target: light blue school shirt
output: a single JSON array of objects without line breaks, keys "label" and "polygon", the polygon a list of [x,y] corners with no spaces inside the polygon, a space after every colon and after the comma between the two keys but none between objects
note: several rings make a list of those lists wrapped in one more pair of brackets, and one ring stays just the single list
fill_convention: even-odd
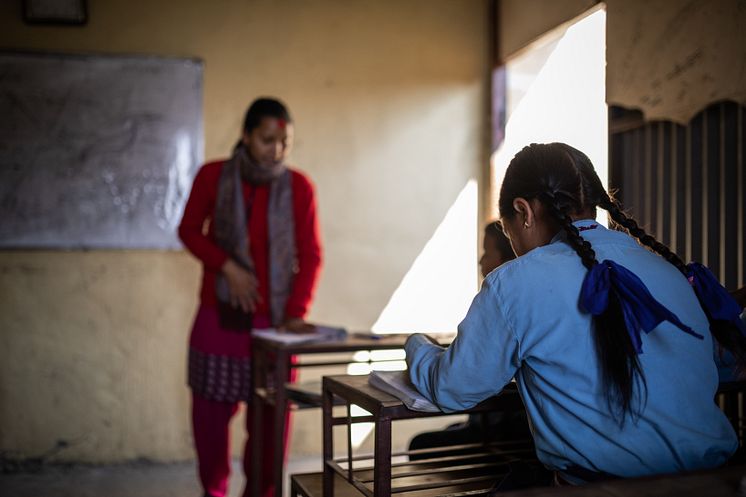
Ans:
[{"label": "light blue school shirt", "polygon": [[677,315],[681,321],[705,337],[702,341],[665,322],[642,337],[643,353],[638,356],[647,382],[647,402],[643,404],[639,418],[627,418],[622,427],[614,420],[608,408],[593,340],[591,316],[579,308],[580,289],[587,270],[576,253],[559,234],[550,244],[535,249],[489,273],[459,328],[457,337],[447,349],[436,346],[421,335],[412,335],[406,345],[407,361],[413,383],[423,395],[448,412],[466,409],[498,393],[514,377],[527,411],[539,459],[550,469],[561,470],[574,466],[625,477],[709,468],[724,464],[737,448],[737,438],[728,420],[713,401],[719,383],[708,322],[687,279],[671,264],[641,246],[627,234],[607,229],[591,220],[576,221],[577,228],[595,226],[580,233],[591,243],[598,260],[611,259],[636,274],[659,302]]}]

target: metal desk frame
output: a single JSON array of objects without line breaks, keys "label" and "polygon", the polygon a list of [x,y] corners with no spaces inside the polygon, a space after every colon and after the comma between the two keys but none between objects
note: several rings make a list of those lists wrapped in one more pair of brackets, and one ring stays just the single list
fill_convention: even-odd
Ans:
[{"label": "metal desk frame", "polygon": [[[392,465],[391,422],[397,420],[431,417],[458,413],[429,413],[410,410],[398,399],[369,385],[367,376],[340,375],[323,377],[323,497],[334,497],[334,475],[340,475],[366,497],[390,497],[392,493]],[[362,480],[356,476],[352,462],[371,458],[353,457],[350,433],[350,424],[372,421],[375,425],[372,479]],[[509,390],[465,412],[470,413],[504,410],[523,409],[522,403],[516,390]],[[508,442],[498,448],[491,444],[483,444],[484,453],[509,458],[516,454],[533,455],[533,446],[524,442]],[[347,424],[347,450],[346,467],[342,467],[339,460],[334,459],[333,448],[333,427],[341,424]],[[423,490],[447,486],[440,482],[423,482],[394,492]],[[494,474],[487,476],[475,476],[450,482],[448,486],[471,483],[496,478]],[[346,416],[334,417],[333,409],[336,397],[342,398],[347,406]],[[366,416],[351,416],[351,407],[354,403],[371,414]],[[429,470],[416,470],[403,475],[408,476],[426,475]],[[451,458],[442,458],[445,463],[454,462],[458,456]],[[365,483],[373,483],[373,491]],[[455,449],[476,446],[460,446]],[[443,447],[433,450],[442,451]]]},{"label": "metal desk frame", "polygon": [[[291,406],[286,383],[292,369],[315,367],[342,366],[352,364],[357,361],[347,360],[308,362],[294,362],[293,357],[324,354],[351,353],[362,351],[395,350],[403,349],[407,335],[377,335],[369,338],[365,333],[350,334],[345,340],[291,344],[285,344],[254,337],[252,344],[253,421],[250,434],[250,441],[253,459],[258,462],[261,458],[261,448],[264,442],[264,435],[261,429],[264,406],[274,406],[274,431],[270,436],[270,443],[274,444],[273,477],[275,488],[275,497],[283,497],[284,439],[286,413]],[[254,464],[251,470],[251,496],[259,497],[260,464]],[[453,336],[441,340],[443,344],[449,343]],[[369,360],[360,362],[380,362]]]}]

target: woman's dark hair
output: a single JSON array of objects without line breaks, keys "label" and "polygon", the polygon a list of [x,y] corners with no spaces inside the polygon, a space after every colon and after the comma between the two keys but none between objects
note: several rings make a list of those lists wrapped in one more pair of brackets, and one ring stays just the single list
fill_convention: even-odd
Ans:
[{"label": "woman's dark hair", "polygon": [[507,261],[515,259],[516,256],[513,250],[509,240],[504,233],[500,221],[492,221],[485,226],[484,233],[485,237],[491,237],[495,242],[495,246],[502,256],[503,261]]},{"label": "woman's dark hair", "polygon": [[[517,214],[513,207],[515,198],[538,199],[561,230],[565,231],[569,243],[589,270],[598,263],[594,250],[589,242],[580,236],[578,229],[572,223],[572,216],[600,207],[608,211],[612,221],[625,229],[640,242],[660,255],[688,277],[688,270],[683,261],[668,248],[643,230],[635,220],[625,214],[619,204],[606,192],[589,159],[584,153],[564,143],[530,144],[519,152],[509,164],[500,192],[499,208],[501,217],[510,219]],[[642,386],[641,399],[645,398],[646,382],[635,350],[628,332],[617,295],[612,291],[609,295],[609,304],[605,312],[594,318],[594,336],[604,382],[607,387],[607,399],[613,415],[618,406],[622,421],[631,408],[636,385]],[[746,340],[731,323],[711,319],[709,315],[711,332],[720,345],[732,352],[739,364],[746,364]]]},{"label": "woman's dark hair", "polygon": [[283,120],[289,123],[293,122],[291,117],[285,105],[277,99],[271,98],[258,98],[250,105],[246,113],[244,120],[243,130],[248,133],[261,124],[262,117],[271,117]]}]

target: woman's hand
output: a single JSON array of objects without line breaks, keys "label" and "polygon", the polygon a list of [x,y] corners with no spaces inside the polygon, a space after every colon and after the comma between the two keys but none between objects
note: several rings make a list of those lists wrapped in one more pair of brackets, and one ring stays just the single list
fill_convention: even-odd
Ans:
[{"label": "woman's hand", "polygon": [[231,305],[235,308],[239,307],[245,312],[255,312],[257,304],[262,300],[258,290],[258,282],[255,276],[237,263],[233,259],[229,258],[223,265],[221,269],[226,278],[228,285]]},{"label": "woman's hand", "polygon": [[316,326],[312,324],[306,322],[301,318],[287,318],[283,324],[279,329],[286,331],[290,333],[312,333],[316,331]]}]

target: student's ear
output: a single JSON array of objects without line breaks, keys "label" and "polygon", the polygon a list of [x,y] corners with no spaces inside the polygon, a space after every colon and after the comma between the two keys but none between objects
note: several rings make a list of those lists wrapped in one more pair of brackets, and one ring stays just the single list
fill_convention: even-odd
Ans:
[{"label": "student's ear", "polygon": [[533,208],[531,204],[525,198],[519,197],[513,200],[513,207],[518,214],[520,220],[523,228],[527,229],[533,226],[535,219],[535,213]]}]

